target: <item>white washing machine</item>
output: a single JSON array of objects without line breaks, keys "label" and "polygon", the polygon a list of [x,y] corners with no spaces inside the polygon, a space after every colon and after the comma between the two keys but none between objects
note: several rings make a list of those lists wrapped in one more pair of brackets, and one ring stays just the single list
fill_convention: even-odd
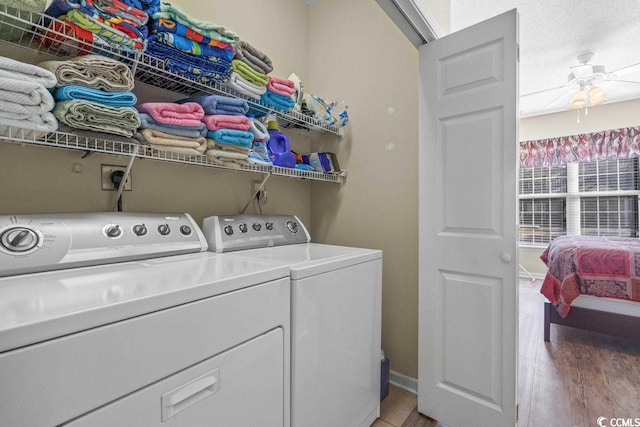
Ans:
[{"label": "white washing machine", "polygon": [[189,215],[103,213],[0,216],[0,297],[0,425],[13,426],[214,426],[289,426],[290,285],[288,268],[246,259],[230,258],[209,252],[203,234]]},{"label": "white washing machine", "polygon": [[380,391],[381,307],[382,252],[377,250],[310,243],[310,236],[303,224],[294,216],[254,215],[211,216],[203,221],[203,232],[209,243],[209,250],[254,261],[288,266],[291,280],[291,422],[294,427],[314,426],[351,427],[370,426],[379,415]]}]

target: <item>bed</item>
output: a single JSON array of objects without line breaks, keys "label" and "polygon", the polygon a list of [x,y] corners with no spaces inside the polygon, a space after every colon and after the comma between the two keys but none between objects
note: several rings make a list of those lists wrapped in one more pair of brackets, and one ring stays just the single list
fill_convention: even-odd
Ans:
[{"label": "bed", "polygon": [[618,238],[587,236],[562,236],[553,240],[540,257],[547,266],[548,270],[540,291],[547,299],[544,308],[544,340],[549,341],[551,323],[579,328],[626,338],[640,340],[640,240],[633,238]]}]

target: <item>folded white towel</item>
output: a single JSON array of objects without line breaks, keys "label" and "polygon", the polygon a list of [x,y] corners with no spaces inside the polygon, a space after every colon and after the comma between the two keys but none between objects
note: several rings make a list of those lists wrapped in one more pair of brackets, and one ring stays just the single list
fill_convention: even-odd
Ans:
[{"label": "folded white towel", "polygon": [[37,115],[33,115],[21,120],[14,120],[0,117],[0,135],[4,137],[16,138],[22,140],[35,139],[39,139],[45,136],[49,133],[57,130],[58,126],[58,122],[51,112],[47,112]]},{"label": "folded white towel", "polygon": [[261,99],[261,95],[265,93],[267,89],[266,86],[260,86],[250,82],[246,79],[234,72],[232,72],[229,79],[225,84],[228,87],[242,94],[250,97],[256,99]]},{"label": "folded white towel", "polygon": [[22,114],[27,115],[38,114],[52,110],[55,106],[55,102],[50,92],[41,84],[27,81],[4,78],[0,78],[0,111],[8,112],[14,114]]},{"label": "folded white towel", "polygon": [[51,72],[43,68],[8,58],[0,56],[0,78],[8,78],[18,80],[31,81],[29,82],[38,83],[47,88],[54,88],[57,82],[55,75]]}]

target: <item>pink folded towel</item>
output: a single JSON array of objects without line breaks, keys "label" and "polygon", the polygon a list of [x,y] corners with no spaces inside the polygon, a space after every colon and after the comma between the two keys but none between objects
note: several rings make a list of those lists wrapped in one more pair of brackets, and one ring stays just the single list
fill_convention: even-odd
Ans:
[{"label": "pink folded towel", "polygon": [[155,120],[160,123],[165,124],[187,126],[201,126],[201,121],[205,114],[203,108],[198,104],[194,102],[189,102],[181,104],[173,103],[151,102],[137,105],[136,108],[139,112],[149,114]]},{"label": "pink folded towel", "polygon": [[205,115],[202,120],[202,121],[206,126],[208,130],[229,129],[239,130],[244,131],[249,131],[251,123],[248,117],[244,116],[218,115]]},{"label": "pink folded towel", "polygon": [[285,96],[292,96],[295,92],[295,85],[293,81],[272,76],[269,76],[269,80],[267,85],[267,89],[277,94]]}]

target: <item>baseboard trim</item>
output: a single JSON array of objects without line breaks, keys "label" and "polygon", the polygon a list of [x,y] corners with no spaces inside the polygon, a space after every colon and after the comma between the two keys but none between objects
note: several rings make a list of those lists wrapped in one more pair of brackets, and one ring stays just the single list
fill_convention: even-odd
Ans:
[{"label": "baseboard trim", "polygon": [[398,373],[390,369],[389,376],[389,382],[401,388],[413,393],[417,395],[418,385],[418,380],[414,378]]}]

